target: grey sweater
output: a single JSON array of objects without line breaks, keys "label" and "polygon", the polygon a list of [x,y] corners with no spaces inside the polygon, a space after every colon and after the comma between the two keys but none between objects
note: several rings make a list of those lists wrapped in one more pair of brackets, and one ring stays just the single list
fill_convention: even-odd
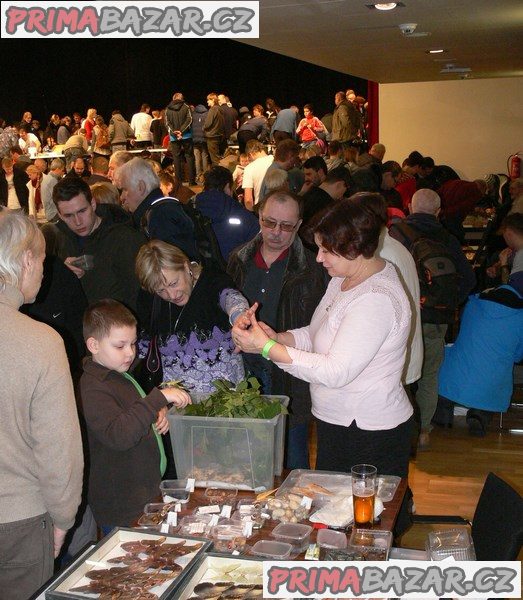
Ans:
[{"label": "grey sweater", "polygon": [[20,290],[8,285],[0,294],[0,523],[9,523],[33,517],[48,512],[56,526],[65,530],[72,526],[80,500],[83,474],[83,458],[81,437],[71,378],[62,338],[46,324],[35,321],[18,311],[24,300]]}]

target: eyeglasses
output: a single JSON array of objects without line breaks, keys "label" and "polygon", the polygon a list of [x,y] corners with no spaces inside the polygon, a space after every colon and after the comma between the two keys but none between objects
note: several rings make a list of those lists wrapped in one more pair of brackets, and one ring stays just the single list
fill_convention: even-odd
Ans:
[{"label": "eyeglasses", "polygon": [[292,224],[284,222],[279,222],[269,219],[263,218],[262,216],[261,220],[263,226],[269,229],[275,229],[279,225],[281,230],[286,232],[290,232],[294,231],[298,224],[299,223]]}]

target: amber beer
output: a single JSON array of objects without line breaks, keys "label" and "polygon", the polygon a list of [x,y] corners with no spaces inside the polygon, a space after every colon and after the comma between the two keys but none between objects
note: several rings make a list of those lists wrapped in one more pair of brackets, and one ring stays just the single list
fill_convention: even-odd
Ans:
[{"label": "amber beer", "polygon": [[374,519],[374,507],[377,488],[377,469],[372,465],[360,464],[351,468],[354,517],[354,523],[355,527],[366,528],[372,527]]},{"label": "amber beer", "polygon": [[373,526],[374,513],[375,493],[374,491],[368,492],[365,490],[361,490],[360,495],[353,491],[354,519],[355,527],[365,528],[369,528]]}]

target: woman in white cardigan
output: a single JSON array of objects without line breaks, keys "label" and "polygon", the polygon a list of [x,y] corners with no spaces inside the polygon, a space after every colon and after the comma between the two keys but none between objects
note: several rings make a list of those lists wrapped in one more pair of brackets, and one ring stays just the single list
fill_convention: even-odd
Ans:
[{"label": "woman in white cardigan", "polygon": [[352,465],[369,462],[377,467],[379,473],[407,477],[414,412],[401,382],[411,321],[409,302],[393,265],[375,255],[382,223],[372,210],[348,199],[334,204],[319,216],[313,227],[315,241],[319,249],[317,259],[327,270],[332,279],[308,326],[300,329],[278,333],[255,319],[256,304],[250,310],[251,328],[247,330],[233,329],[233,340],[243,352],[258,353],[275,362],[278,367],[311,384],[312,412],[317,420],[318,444],[317,469],[350,472]]}]

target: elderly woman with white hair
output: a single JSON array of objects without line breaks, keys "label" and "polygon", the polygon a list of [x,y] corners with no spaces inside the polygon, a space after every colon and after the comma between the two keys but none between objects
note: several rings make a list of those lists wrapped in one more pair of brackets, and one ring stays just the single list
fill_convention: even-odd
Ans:
[{"label": "elderly woman with white hair", "polygon": [[34,221],[19,213],[2,209],[0,213],[0,414],[0,471],[2,475],[2,492],[0,498],[0,590],[8,590],[9,600],[26,600],[52,576],[54,558],[58,555],[67,531],[73,524],[80,500],[82,486],[83,462],[81,438],[69,367],[62,340],[58,334],[46,325],[35,321],[18,311],[22,304],[34,301],[41,285],[45,252],[44,238]]},{"label": "elderly woman with white hair", "polygon": [[131,212],[134,225],[143,231],[149,239],[157,239],[177,246],[192,260],[199,258],[196,247],[194,227],[191,219],[186,213],[180,202],[176,198],[165,196],[160,188],[160,180],[152,166],[145,160],[141,158],[135,158],[118,168],[116,175],[121,192],[121,200],[124,208]]}]

